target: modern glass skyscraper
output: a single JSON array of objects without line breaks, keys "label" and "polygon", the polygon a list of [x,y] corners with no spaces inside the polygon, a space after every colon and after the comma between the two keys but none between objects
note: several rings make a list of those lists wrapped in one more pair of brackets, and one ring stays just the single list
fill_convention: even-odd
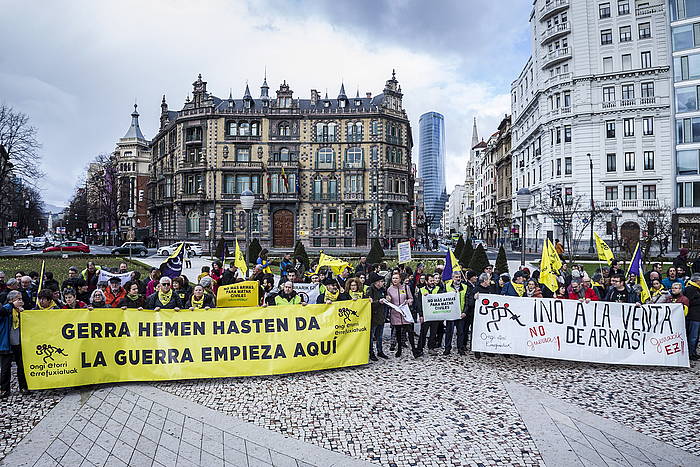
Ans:
[{"label": "modern glass skyscraper", "polygon": [[693,249],[700,247],[700,144],[700,125],[698,96],[700,73],[700,0],[669,0],[670,8],[670,21],[672,36],[673,76],[675,99],[675,142],[676,180],[675,213],[673,217],[673,249],[687,247]]},{"label": "modern glass skyscraper", "polygon": [[419,132],[420,136],[419,145],[419,176],[423,179],[424,191],[424,206],[430,230],[434,231],[439,227],[447,198],[445,176],[445,142],[444,117],[438,112],[429,112],[421,115],[419,122]]}]

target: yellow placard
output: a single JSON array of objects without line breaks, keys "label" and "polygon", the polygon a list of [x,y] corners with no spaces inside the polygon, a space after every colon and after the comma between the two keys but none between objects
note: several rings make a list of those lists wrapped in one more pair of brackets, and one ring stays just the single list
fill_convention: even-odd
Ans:
[{"label": "yellow placard", "polygon": [[251,307],[259,305],[258,297],[259,289],[259,283],[256,281],[246,281],[238,283],[220,286],[217,291],[217,307]]},{"label": "yellow placard", "polygon": [[29,389],[45,389],[115,382],[168,380],[281,374],[368,364],[371,302],[365,299],[355,301],[343,301],[320,305],[283,305],[264,308],[232,308],[176,312],[172,310],[150,311],[111,309],[34,310],[22,312],[21,322],[22,355]]}]

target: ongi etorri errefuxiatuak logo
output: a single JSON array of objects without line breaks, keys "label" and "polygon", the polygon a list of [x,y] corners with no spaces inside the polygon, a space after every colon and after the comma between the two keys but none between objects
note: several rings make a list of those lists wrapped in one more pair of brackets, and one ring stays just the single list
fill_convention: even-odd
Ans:
[{"label": "ongi etorri errefuxiatuak logo", "polygon": [[56,347],[49,344],[41,344],[37,345],[36,354],[41,357],[43,357],[43,361],[46,365],[49,361],[54,362],[54,355],[60,355],[66,357],[68,356],[62,348]]},{"label": "ongi etorri errefuxiatuak logo", "polygon": [[359,319],[358,311],[349,308],[343,307],[338,310],[338,313],[340,317],[344,319],[344,324],[346,324],[350,322],[352,318],[350,317],[354,316]]}]

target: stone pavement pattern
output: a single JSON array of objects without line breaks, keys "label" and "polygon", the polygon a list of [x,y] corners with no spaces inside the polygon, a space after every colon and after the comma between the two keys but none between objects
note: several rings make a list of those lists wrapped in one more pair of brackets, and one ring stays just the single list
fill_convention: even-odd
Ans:
[{"label": "stone pavement pattern", "polygon": [[[139,460],[150,454],[157,462],[161,440],[164,444],[162,456],[180,455],[182,464],[198,454],[200,462],[215,454],[205,448],[205,422],[200,416],[182,415],[202,421],[201,435],[183,418],[177,449],[167,428],[156,441],[154,429],[172,427],[169,413],[209,408],[207,424],[257,445],[272,431],[279,437],[265,448],[277,452],[285,439],[299,440],[305,448],[323,448],[351,458],[387,466],[522,465],[700,465],[700,441],[696,435],[700,414],[698,399],[700,365],[693,363],[690,369],[601,365],[517,357],[430,356],[415,360],[406,355],[361,367],[279,376],[163,382],[141,385],[102,386],[93,394],[73,390],[20,444],[5,461],[14,466],[13,456],[29,445],[38,450],[41,426],[57,417],[67,399],[77,408],[82,397],[83,406],[51,432],[62,433],[65,425],[82,424],[89,442],[77,435],[63,457],[72,450],[85,456],[94,448],[97,458],[115,438],[109,454],[119,459],[117,445]],[[15,413],[1,436],[7,453],[64,393],[47,391],[0,401],[0,414]],[[253,437],[241,436],[233,422],[225,430],[219,425],[228,419],[255,425],[261,431]],[[571,462],[551,462],[550,446],[565,447],[559,454]],[[533,422],[529,407],[539,404],[546,423]],[[49,450],[50,441],[36,455],[65,449],[59,442]],[[305,463],[303,452],[292,455],[282,449],[282,453]],[[515,383],[522,387],[519,393],[512,391]],[[542,425],[552,428],[542,435]],[[163,417],[161,405],[168,409]]]}]

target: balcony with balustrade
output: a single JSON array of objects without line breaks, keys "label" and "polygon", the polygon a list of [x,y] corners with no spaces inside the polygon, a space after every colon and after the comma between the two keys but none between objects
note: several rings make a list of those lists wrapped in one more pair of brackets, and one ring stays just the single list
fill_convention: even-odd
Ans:
[{"label": "balcony with balustrade", "polygon": [[572,55],[571,48],[567,47],[563,48],[555,49],[545,55],[542,60],[542,69],[546,69],[567,60],[571,59]]},{"label": "balcony with balustrade", "polygon": [[551,42],[570,33],[571,31],[571,23],[569,22],[554,25],[544,31],[541,36],[541,45],[546,45]]},{"label": "balcony with balustrade", "polygon": [[299,202],[299,194],[296,192],[272,192],[268,194],[268,198],[270,202]]},{"label": "balcony with balustrade", "polygon": [[539,21],[541,22],[545,21],[555,15],[568,9],[569,5],[569,0],[553,0],[548,2],[540,9],[539,14]]},{"label": "balcony with balustrade", "polygon": [[665,8],[664,4],[660,3],[658,4],[650,5],[646,5],[640,6],[635,9],[635,13],[636,17],[640,17],[649,16],[658,13],[663,13]]},{"label": "balcony with balustrade", "polygon": [[661,207],[658,199],[618,199],[616,200],[604,200],[596,202],[596,209],[607,211],[611,211],[616,208],[623,211],[657,210]]},{"label": "balcony with balustrade", "polygon": [[229,160],[224,160],[222,163],[222,168],[226,169],[253,170],[263,170],[263,162],[259,161],[253,161],[245,160],[247,161]]},{"label": "balcony with balustrade", "polygon": [[338,193],[317,193],[315,192],[311,194],[311,200],[314,201],[324,202],[337,201],[339,200],[339,196]]},{"label": "balcony with balustrade", "polygon": [[600,110],[618,109],[641,108],[645,108],[661,106],[670,106],[670,99],[666,96],[647,96],[649,97],[632,98],[601,102],[599,105]]}]

